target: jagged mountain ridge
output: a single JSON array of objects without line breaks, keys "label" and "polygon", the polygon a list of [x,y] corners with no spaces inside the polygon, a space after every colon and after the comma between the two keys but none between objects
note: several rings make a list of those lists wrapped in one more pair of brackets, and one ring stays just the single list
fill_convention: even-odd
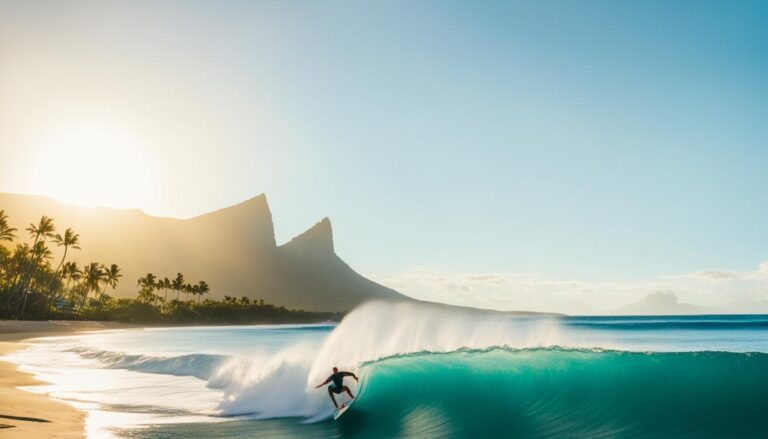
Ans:
[{"label": "jagged mountain ridge", "polygon": [[19,238],[26,239],[24,228],[44,215],[53,217],[58,231],[71,227],[80,234],[82,250],[70,252],[71,259],[83,264],[93,261],[106,264],[117,263],[122,268],[124,276],[114,294],[118,296],[135,296],[137,279],[149,271],[160,277],[173,277],[178,272],[183,272],[189,281],[205,280],[212,286],[211,297],[218,298],[228,295],[249,297],[292,308],[325,311],[345,311],[369,299],[399,300],[405,297],[358,274],[336,255],[333,244],[333,234],[330,220],[325,218],[303,233],[281,246],[276,243],[271,212],[264,194],[235,205],[188,219],[153,217],[135,209],[87,208],[63,204],[46,197],[0,193],[0,207],[9,215],[11,225],[19,229]]}]

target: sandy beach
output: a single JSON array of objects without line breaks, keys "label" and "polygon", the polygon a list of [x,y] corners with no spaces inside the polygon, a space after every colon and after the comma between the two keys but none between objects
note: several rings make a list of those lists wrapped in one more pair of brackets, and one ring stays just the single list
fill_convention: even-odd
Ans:
[{"label": "sandy beach", "polygon": [[[85,436],[84,429],[85,413],[65,403],[49,399],[44,395],[21,390],[17,387],[42,384],[31,375],[18,370],[16,364],[0,361],[0,435],[4,438],[81,438]],[[79,332],[85,332],[134,327],[130,325],[108,322],[43,321],[0,321],[0,358],[25,347],[24,340],[38,337],[62,335]]]}]

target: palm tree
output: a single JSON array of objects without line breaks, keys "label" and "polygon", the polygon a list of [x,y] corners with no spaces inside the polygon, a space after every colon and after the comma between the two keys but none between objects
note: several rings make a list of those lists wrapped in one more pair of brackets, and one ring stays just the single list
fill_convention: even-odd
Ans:
[{"label": "palm tree", "polygon": [[[46,238],[51,238],[54,236],[55,228],[52,218],[43,215],[37,225],[30,223],[30,225],[25,229],[34,240],[32,248],[36,248],[41,237],[45,243]],[[39,263],[38,259],[33,259],[29,261],[26,272],[21,285],[21,291],[26,293],[34,273],[37,269]]]},{"label": "palm tree", "polygon": [[199,295],[198,304],[203,295],[207,294],[210,290],[210,288],[208,284],[204,281],[200,281],[197,285],[198,293]]},{"label": "palm tree", "polygon": [[[81,278],[83,273],[77,266],[76,262],[66,262],[62,269],[62,278],[66,278],[67,280],[65,287],[65,291],[71,289],[69,288],[73,280],[76,284]],[[70,303],[74,303],[74,287],[70,292],[69,299]]]},{"label": "palm tree", "polygon": [[164,302],[167,302],[167,297],[168,289],[172,287],[171,282],[167,276],[163,280],[159,281],[159,285],[164,289]]},{"label": "palm tree", "polygon": [[7,221],[8,217],[4,210],[0,210],[0,242],[6,241],[7,242],[12,242],[15,238],[15,232],[18,230],[9,226]]},{"label": "palm tree", "polygon": [[192,295],[192,300],[194,300],[196,296],[197,296],[200,294],[199,290],[199,286],[196,284],[192,285],[190,285],[190,291]]},{"label": "palm tree", "polygon": [[52,253],[45,244],[45,241],[39,241],[31,248],[31,258],[34,263],[34,271],[32,271],[31,275],[24,284],[23,294],[24,300],[21,309],[21,314],[24,314],[29,293],[28,289],[32,281],[36,275],[39,267],[42,262],[45,262],[52,257]]},{"label": "palm tree", "polygon": [[0,289],[4,288],[3,287],[3,281],[6,277],[7,271],[10,267],[11,256],[11,252],[5,247],[0,245]]},{"label": "palm tree", "polygon": [[146,300],[147,302],[152,301],[152,302],[156,301],[156,296],[152,293],[158,287],[157,278],[153,273],[147,273],[146,277],[139,278],[137,284],[140,290],[139,295],[142,300]]},{"label": "palm tree", "polygon": [[29,233],[30,237],[34,237],[34,241],[33,246],[37,244],[38,240],[42,237],[44,241],[47,238],[54,238],[55,226],[52,218],[43,215],[37,225],[31,223],[26,229]]},{"label": "palm tree", "polygon": [[47,261],[53,257],[53,254],[44,241],[40,241],[31,248],[31,252],[33,260],[37,261],[38,264],[42,262]]},{"label": "palm tree", "polygon": [[182,273],[177,273],[177,274],[176,278],[172,281],[172,289],[177,292],[176,293],[176,300],[178,300],[179,294],[183,289],[185,284],[184,281],[185,281],[184,277]]},{"label": "palm tree", "polygon": [[99,298],[99,308],[101,308],[103,299],[106,293],[107,286],[109,286],[114,290],[118,284],[119,280],[122,276],[120,269],[117,264],[112,264],[109,268],[102,266],[103,276],[101,281],[104,285],[103,289]]},{"label": "palm tree", "polygon": [[151,273],[146,273],[148,274],[144,277],[138,279],[137,286],[141,289],[147,290],[151,291],[155,289],[157,285],[156,281],[157,277]]},{"label": "palm tree", "polygon": [[9,262],[9,266],[6,272],[6,276],[9,284],[12,285],[11,290],[7,298],[6,308],[10,311],[11,303],[15,296],[14,291],[15,286],[21,281],[24,267],[32,257],[32,251],[28,244],[24,243],[25,244],[17,244],[13,252]]},{"label": "palm tree", "polygon": [[91,263],[83,268],[82,285],[84,294],[83,295],[83,300],[80,309],[84,307],[90,292],[98,292],[100,288],[100,284],[103,278],[104,274],[100,264],[96,263]]},{"label": "palm tree", "polygon": [[[67,254],[69,248],[76,249],[80,250],[79,243],[79,234],[75,233],[71,228],[67,228],[63,236],[59,234],[55,235],[52,240],[60,247],[64,246],[64,250],[62,258],[54,274],[54,279],[58,277],[59,272],[66,258]],[[48,287],[50,288],[50,284]]]},{"label": "palm tree", "polygon": [[0,250],[5,254],[6,258],[5,263],[0,268],[0,280],[6,279],[9,283],[12,276],[13,270],[11,270],[11,265],[12,258],[11,254],[2,244],[3,241],[12,242],[15,238],[16,229],[9,226],[7,221],[8,217],[3,210],[0,210]]}]

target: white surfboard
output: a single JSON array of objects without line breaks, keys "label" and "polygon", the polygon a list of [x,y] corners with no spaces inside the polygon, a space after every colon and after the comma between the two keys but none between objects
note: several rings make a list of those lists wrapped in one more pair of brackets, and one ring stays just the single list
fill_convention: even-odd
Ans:
[{"label": "white surfboard", "polygon": [[356,398],[349,401],[344,402],[335,412],[334,415],[334,420],[336,420],[348,410],[356,400],[358,398]]}]

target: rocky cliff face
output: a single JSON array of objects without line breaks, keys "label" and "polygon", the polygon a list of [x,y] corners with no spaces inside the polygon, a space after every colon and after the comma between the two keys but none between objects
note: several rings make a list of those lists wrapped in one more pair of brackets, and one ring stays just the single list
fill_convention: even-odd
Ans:
[{"label": "rocky cliff face", "polygon": [[135,294],[136,279],[149,272],[161,277],[172,277],[180,271],[191,281],[206,280],[212,287],[211,297],[245,296],[292,308],[329,311],[345,311],[369,299],[400,300],[406,297],[360,276],[335,254],[331,221],[326,217],[302,234],[281,246],[276,245],[271,212],[264,194],[239,204],[186,220],[152,217],[137,210],[95,209],[65,205],[44,197],[0,193],[0,209],[5,209],[13,226],[21,230],[44,214],[53,217],[58,231],[71,227],[81,235],[82,251],[72,252],[72,259],[81,264],[96,261],[107,264],[116,263],[122,267],[124,276],[115,295],[122,296]]}]

